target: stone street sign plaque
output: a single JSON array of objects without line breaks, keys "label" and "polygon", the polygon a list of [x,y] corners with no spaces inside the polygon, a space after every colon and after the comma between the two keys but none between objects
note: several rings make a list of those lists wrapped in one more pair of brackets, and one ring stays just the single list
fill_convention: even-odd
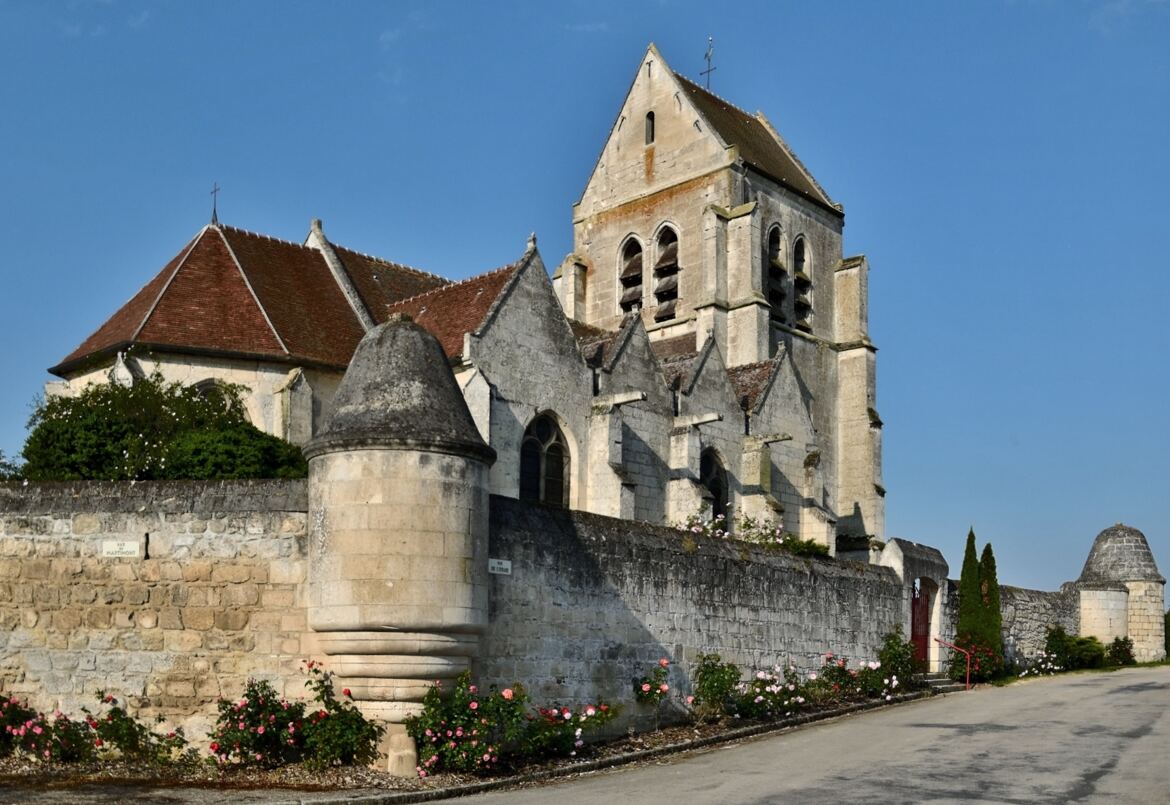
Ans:
[{"label": "stone street sign plaque", "polygon": [[489,558],[488,569],[490,574],[507,575],[511,575],[511,562],[508,560]]},{"label": "stone street sign plaque", "polygon": [[104,558],[137,558],[140,554],[140,543],[136,540],[103,540],[101,546],[101,556]]}]

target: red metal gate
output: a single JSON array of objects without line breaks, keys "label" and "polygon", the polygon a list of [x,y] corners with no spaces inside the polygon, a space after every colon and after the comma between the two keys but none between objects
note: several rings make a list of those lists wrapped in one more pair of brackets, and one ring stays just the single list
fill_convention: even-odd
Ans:
[{"label": "red metal gate", "polygon": [[920,585],[916,582],[912,588],[911,627],[911,640],[915,648],[915,658],[921,662],[927,662],[930,627],[930,596],[920,589]]}]

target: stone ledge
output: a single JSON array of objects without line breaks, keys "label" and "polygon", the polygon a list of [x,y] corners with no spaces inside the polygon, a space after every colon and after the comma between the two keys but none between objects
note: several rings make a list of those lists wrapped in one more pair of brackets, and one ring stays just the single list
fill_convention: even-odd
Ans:
[{"label": "stone ledge", "polygon": [[308,512],[307,480],[264,479],[231,481],[146,481],[138,482],[90,481],[25,483],[19,482],[0,482],[0,513],[38,515],[106,512],[115,513],[160,513],[207,514],[229,512]]}]

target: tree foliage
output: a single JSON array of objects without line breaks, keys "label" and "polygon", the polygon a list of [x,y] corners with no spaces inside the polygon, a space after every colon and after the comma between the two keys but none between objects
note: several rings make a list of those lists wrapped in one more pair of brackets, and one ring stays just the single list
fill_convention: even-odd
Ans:
[{"label": "tree foliage", "polygon": [[22,476],[35,481],[60,480],[139,480],[303,477],[306,473],[306,462],[297,447],[260,431],[247,421],[238,387],[196,388],[165,382],[158,373],[127,386],[115,383],[89,385],[75,397],[54,396],[39,402],[29,422],[30,432],[23,451]]},{"label": "tree foliage", "polygon": [[[999,675],[1003,667],[1002,618],[1000,607],[1000,594],[995,561],[990,542],[984,547],[981,560],[977,559],[975,536],[972,528],[968,534],[959,586],[959,610],[955,644],[972,652],[972,679],[987,679]],[[952,657],[951,674],[958,679],[966,675],[966,657],[956,651]]]},{"label": "tree foliage", "polygon": [[0,450],[0,481],[9,480],[20,477],[20,468],[13,462],[8,460],[2,450]]}]

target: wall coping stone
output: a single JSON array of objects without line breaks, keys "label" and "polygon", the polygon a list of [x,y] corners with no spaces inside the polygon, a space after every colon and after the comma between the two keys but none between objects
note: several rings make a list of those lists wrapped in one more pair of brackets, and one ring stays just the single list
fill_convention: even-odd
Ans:
[{"label": "wall coping stone", "polygon": [[105,512],[128,513],[180,513],[203,514],[234,512],[308,512],[307,480],[301,479],[261,479],[256,480],[202,481],[81,481],[59,482],[0,482],[0,514],[43,515]]}]

